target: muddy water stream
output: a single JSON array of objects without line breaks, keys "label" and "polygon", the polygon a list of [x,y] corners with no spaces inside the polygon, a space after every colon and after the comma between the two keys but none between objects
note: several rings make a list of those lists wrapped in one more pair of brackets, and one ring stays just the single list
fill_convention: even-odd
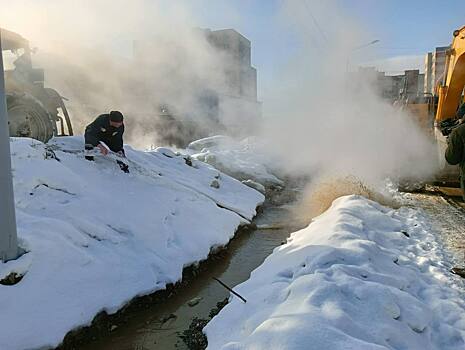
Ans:
[{"label": "muddy water stream", "polygon": [[[227,249],[211,259],[207,264],[207,268],[201,272],[188,284],[180,289],[165,301],[153,303],[146,309],[130,315],[127,323],[113,330],[102,338],[77,347],[80,349],[91,350],[99,349],[108,350],[116,350],[189,349],[179,336],[182,332],[189,328],[193,317],[207,319],[211,310],[215,308],[217,303],[230,296],[229,292],[216,282],[213,277],[219,278],[223,282],[232,287],[248,279],[250,272],[262,263],[265,258],[293,232],[299,228],[291,226],[292,218],[289,206],[267,207],[254,221],[259,226],[266,225],[269,229],[258,229],[241,234],[231,241]],[[441,196],[428,194],[411,194],[412,206],[421,208],[434,219],[435,229],[441,232],[445,245],[453,254],[456,262],[463,263],[465,258],[465,206],[455,205]]]},{"label": "muddy water stream", "polygon": [[163,302],[153,304],[148,308],[130,317],[127,324],[115,329],[107,336],[101,339],[93,341],[79,348],[88,350],[101,349],[106,350],[149,349],[188,349],[179,336],[179,332],[188,329],[193,317],[207,319],[211,309],[215,308],[217,303],[230,296],[230,292],[213,280],[214,276],[232,287],[248,279],[252,270],[259,266],[274,248],[285,242],[290,233],[298,229],[289,225],[292,221],[289,206],[267,207],[254,221],[258,225],[267,225],[269,229],[257,229],[240,235],[231,242],[226,250],[208,264],[208,268],[193,279],[193,281]]}]

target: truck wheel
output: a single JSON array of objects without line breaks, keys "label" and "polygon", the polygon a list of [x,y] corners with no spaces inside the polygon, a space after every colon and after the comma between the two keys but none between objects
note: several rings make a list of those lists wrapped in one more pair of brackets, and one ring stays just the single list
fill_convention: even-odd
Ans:
[{"label": "truck wheel", "polygon": [[49,114],[43,106],[32,98],[27,96],[23,96],[7,95],[7,105],[9,124],[9,128],[10,136],[21,137],[28,137],[36,139],[45,143],[54,135],[54,128]]}]

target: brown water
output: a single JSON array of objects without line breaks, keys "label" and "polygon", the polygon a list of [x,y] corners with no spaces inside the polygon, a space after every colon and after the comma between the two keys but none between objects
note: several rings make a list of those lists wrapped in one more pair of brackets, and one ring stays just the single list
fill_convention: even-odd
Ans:
[{"label": "brown water", "polygon": [[[232,287],[248,279],[251,271],[260,265],[266,257],[290,235],[296,228],[291,226],[292,219],[289,207],[283,206],[268,208],[253,221],[258,225],[270,225],[276,229],[258,229],[235,238],[221,255],[221,259],[215,258],[209,265],[208,269],[202,272],[188,285],[164,302],[152,305],[147,309],[131,316],[127,324],[116,329],[103,339],[97,340],[78,348],[90,350],[100,349],[107,350],[120,350],[135,349],[142,350],[161,349],[165,350],[174,349],[188,349],[177,334],[188,328],[194,316],[201,318],[207,318],[211,309],[215,307],[217,302],[222,301],[231,294],[227,290],[211,278],[215,277]],[[200,298],[200,302],[196,305],[191,307],[186,303],[195,298]],[[166,321],[169,315],[175,316]]]}]

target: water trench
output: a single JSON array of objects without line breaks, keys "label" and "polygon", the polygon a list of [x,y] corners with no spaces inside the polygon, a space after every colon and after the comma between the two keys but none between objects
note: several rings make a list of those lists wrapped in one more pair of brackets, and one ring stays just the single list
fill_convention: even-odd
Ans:
[{"label": "water trench", "polygon": [[[292,212],[293,203],[286,205],[267,205],[254,221],[258,228],[237,235],[230,243],[227,248],[209,259],[204,268],[187,283],[174,291],[165,293],[170,297],[164,297],[157,301],[148,303],[146,308],[133,311],[124,316],[126,320],[122,325],[106,327],[112,329],[97,335],[96,340],[88,336],[84,341],[70,346],[64,346],[63,349],[106,350],[198,349],[203,347],[188,347],[179,336],[190,327],[193,317],[208,320],[210,311],[216,308],[217,304],[230,296],[230,292],[216,282],[213,278],[218,278],[229,286],[233,287],[249,278],[251,272],[278,246],[285,242],[291,233],[300,228],[294,224]],[[410,194],[412,207],[423,209],[426,214],[434,219],[432,223],[435,230],[441,233],[441,239],[460,265],[463,265],[465,247],[463,240],[465,229],[464,206],[453,205],[440,195],[428,193],[426,194]],[[259,229],[264,226],[268,228]],[[200,333],[193,337],[198,337]]]},{"label": "water trench", "polygon": [[230,292],[213,279],[215,277],[232,287],[248,279],[252,270],[259,266],[267,256],[271,254],[274,248],[286,241],[290,234],[298,229],[293,223],[291,205],[280,206],[268,206],[255,218],[254,222],[258,228],[239,235],[231,241],[227,248],[217,256],[207,263],[207,268],[202,271],[185,286],[165,300],[153,304],[128,316],[128,320],[123,326],[115,327],[106,335],[72,348],[91,350],[99,349],[106,350],[122,350],[135,349],[142,350],[161,349],[165,350],[174,349],[190,349],[178,335],[188,329],[194,317],[202,319],[209,319],[209,313],[217,304],[230,296]]}]

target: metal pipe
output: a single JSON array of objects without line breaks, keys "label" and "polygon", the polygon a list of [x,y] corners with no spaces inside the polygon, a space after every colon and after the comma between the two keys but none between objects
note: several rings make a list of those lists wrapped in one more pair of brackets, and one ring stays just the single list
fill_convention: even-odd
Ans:
[{"label": "metal pipe", "polygon": [[16,219],[15,212],[12,177],[11,168],[10,143],[6,103],[4,73],[2,49],[1,44],[1,29],[0,31],[0,120],[0,260],[6,261],[16,259],[19,254],[17,240]]}]

